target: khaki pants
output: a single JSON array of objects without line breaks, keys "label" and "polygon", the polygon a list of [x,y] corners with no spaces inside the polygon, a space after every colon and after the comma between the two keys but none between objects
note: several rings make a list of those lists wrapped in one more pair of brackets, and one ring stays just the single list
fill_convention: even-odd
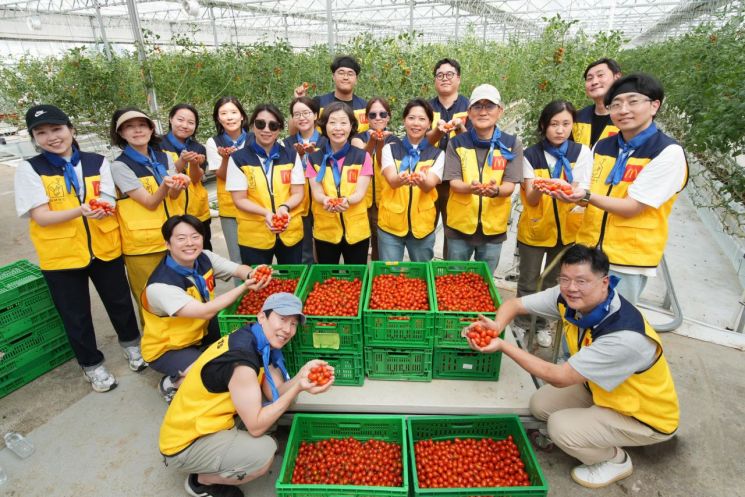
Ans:
[{"label": "khaki pants", "polygon": [[583,464],[590,465],[606,461],[614,457],[617,447],[640,446],[650,445],[668,440],[675,434],[667,435],[658,432],[631,417],[623,415],[611,409],[597,406],[593,404],[591,393],[583,384],[562,388],[557,388],[550,385],[543,385],[530,399],[530,408],[532,415],[541,420],[547,421],[548,434],[552,441],[567,454],[580,460]]},{"label": "khaki pants", "polygon": [[124,255],[124,259],[130,288],[133,296],[138,307],[141,326],[144,327],[144,323],[142,311],[141,295],[147,284],[149,278],[153,271],[161,261],[167,252],[163,251],[158,253],[139,255]]}]

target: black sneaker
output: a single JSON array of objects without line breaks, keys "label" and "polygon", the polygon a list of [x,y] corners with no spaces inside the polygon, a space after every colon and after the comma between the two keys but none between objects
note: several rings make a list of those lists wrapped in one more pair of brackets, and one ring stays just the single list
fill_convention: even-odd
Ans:
[{"label": "black sneaker", "polygon": [[194,497],[244,497],[244,493],[236,486],[219,484],[205,485],[199,483],[197,479],[198,474],[188,474],[185,484],[185,489],[188,494]]}]

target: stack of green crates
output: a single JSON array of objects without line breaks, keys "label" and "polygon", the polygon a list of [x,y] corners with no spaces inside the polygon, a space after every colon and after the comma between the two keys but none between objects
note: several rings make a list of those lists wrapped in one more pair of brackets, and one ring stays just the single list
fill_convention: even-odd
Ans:
[{"label": "stack of green crates", "polygon": [[322,359],[335,368],[335,385],[361,386],[364,381],[364,374],[362,304],[368,282],[368,269],[366,265],[326,265],[316,264],[311,266],[304,280],[302,287],[297,294],[304,305],[315,284],[333,278],[345,280],[359,279],[363,284],[358,305],[358,314],[354,316],[306,316],[306,323],[298,331],[291,344],[292,363],[296,369],[313,359]]},{"label": "stack of green crates", "polygon": [[46,283],[38,267],[25,260],[22,260],[0,268],[0,399],[47,372],[66,362],[74,356],[60,317],[53,303]]},{"label": "stack of green crates", "polygon": [[470,349],[465,338],[461,336],[462,329],[478,319],[479,312],[453,311],[442,311],[437,308],[435,279],[439,276],[469,272],[479,274],[486,282],[496,309],[501,305],[501,299],[487,265],[484,261],[430,261],[431,288],[435,296],[433,375],[434,379],[498,380],[502,353],[483,354]]},{"label": "stack of green crates", "polygon": [[[432,375],[434,311],[434,289],[431,283],[429,264],[424,262],[371,262],[368,288],[365,296],[364,313],[365,370],[370,379],[419,381],[431,381]],[[429,306],[428,311],[398,310],[380,310],[370,309],[373,277],[385,274],[402,274],[411,278],[422,279],[427,282]]]}]

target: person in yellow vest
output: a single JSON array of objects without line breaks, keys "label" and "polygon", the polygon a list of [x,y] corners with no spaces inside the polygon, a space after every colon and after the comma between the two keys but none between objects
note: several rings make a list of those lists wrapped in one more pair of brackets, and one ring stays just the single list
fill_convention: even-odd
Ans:
[{"label": "person in yellow vest", "polygon": [[636,307],[616,291],[617,278],[610,275],[608,258],[602,251],[575,244],[562,256],[559,285],[532,295],[507,300],[498,310],[494,320],[481,316],[479,323],[500,333],[517,315],[534,314],[563,321],[570,357],[563,365],[550,363],[500,338],[495,338],[485,347],[478,346],[469,338],[470,347],[484,353],[502,352],[531,374],[547,382],[530,399],[530,410],[534,417],[547,422],[548,437],[562,450],[582,463],[571,471],[571,477],[580,485],[592,488],[603,487],[631,475],[633,468],[630,456],[623,448],[650,445],[665,441],[674,436],[679,424],[679,405],[672,375],[664,354],[661,339]]},{"label": "person in yellow vest", "polygon": [[403,140],[385,145],[382,152],[382,172],[385,178],[381,195],[378,231],[379,252],[382,261],[402,261],[405,248],[411,261],[422,262],[432,261],[434,254],[437,192],[435,187],[441,182],[444,166],[444,152],[427,141],[426,134],[431,125],[434,113],[430,103],[420,98],[408,101],[402,113],[406,135]]},{"label": "person in yellow vest", "polygon": [[594,148],[594,165],[589,189],[575,188],[572,195],[556,194],[562,201],[573,201],[587,207],[576,238],[577,243],[600,247],[610,258],[611,273],[622,278],[617,290],[631,303],[636,304],[649,278],[656,275],[656,268],[662,258],[668,235],[668,218],[679,193],[687,184],[688,168],[684,150],[677,142],[657,128],[653,121],[664,100],[664,90],[658,81],[650,75],[640,73],[630,75],[617,80],[606,94],[605,101],[614,123],[620,130],[619,134],[599,141]]},{"label": "person in yellow vest", "polygon": [[[535,178],[560,178],[571,184],[585,188],[589,187],[593,161],[591,149],[570,140],[571,130],[577,112],[569,101],[555,100],[545,106],[539,118],[538,130],[542,140],[524,151],[523,181],[520,190],[522,210],[518,223],[517,245],[519,256],[519,274],[517,290],[518,297],[535,293],[544,262],[547,266],[569,245],[573,243],[585,209],[573,203],[561,201],[544,194],[532,186]],[[538,344],[547,348],[551,343],[551,336],[545,319],[539,318],[536,323],[538,332],[537,337]],[[554,284],[560,268],[556,267],[544,277],[544,288]],[[519,317],[514,324],[524,329],[529,328],[531,320]]]},{"label": "person in yellow vest", "polygon": [[379,260],[379,255],[377,233],[379,208],[384,181],[381,169],[382,150],[385,145],[401,141],[387,129],[391,117],[391,110],[387,101],[381,97],[374,97],[367,102],[366,113],[369,128],[355,135],[351,142],[352,146],[363,149],[371,155],[374,173],[371,178],[372,184],[368,189],[366,201],[368,208],[368,216],[371,228],[371,261]]},{"label": "person in yellow vest", "polygon": [[584,72],[585,91],[588,98],[592,99],[594,103],[581,109],[577,114],[577,118],[573,126],[572,139],[576,142],[592,148],[597,141],[618,134],[618,129],[611,120],[610,114],[604,103],[604,98],[611,85],[622,76],[620,65],[615,60],[608,58],[601,58],[589,64]]},{"label": "person in yellow vest", "polygon": [[[239,265],[203,248],[205,232],[204,224],[194,216],[186,214],[169,218],[163,225],[161,230],[168,249],[167,254],[153,272],[142,295],[144,322],[142,344],[142,352],[152,369],[165,375],[159,383],[159,390],[166,402],[170,402],[181,383],[185,374],[204,349],[220,338],[220,332],[215,317],[218,312],[232,304],[247,291],[259,290],[267,285],[269,280],[258,282],[251,278],[254,270],[245,265]],[[214,293],[216,278],[227,280],[232,277],[240,278],[245,283],[216,297]]]},{"label": "person in yellow vest", "polygon": [[169,113],[169,131],[164,137],[161,144],[162,150],[169,154],[174,162],[176,171],[188,175],[191,182],[183,198],[186,203],[184,213],[190,214],[198,218],[205,226],[204,248],[212,251],[211,238],[211,220],[208,193],[203,184],[204,174],[207,166],[206,159],[206,148],[195,139],[199,124],[199,114],[194,106],[182,102],[172,107]]},{"label": "person in yellow vest", "polygon": [[[321,360],[308,361],[291,379],[285,365],[282,349],[295,335],[298,325],[305,322],[300,298],[288,293],[275,293],[266,299],[258,316],[258,322],[239,329],[215,342],[194,363],[166,412],[160,431],[159,447],[167,465],[189,473],[184,484],[188,494],[194,496],[220,496],[243,497],[243,493],[238,487],[267,473],[272,464],[277,447],[276,442],[266,433],[302,392],[317,394],[327,391],[334,382],[333,369]],[[327,383],[319,385],[309,380],[311,369],[317,366],[327,366],[331,375]],[[240,430],[236,425],[236,416],[245,428]]]},{"label": "person in yellow vest", "polygon": [[[217,178],[217,198],[221,227],[227,248],[230,260],[237,262],[241,261],[237,235],[237,221],[238,211],[233,202],[231,193],[226,190],[226,182],[229,158],[232,153],[241,149],[246,145],[249,133],[248,126],[248,117],[243,107],[237,98],[230,96],[226,96],[216,100],[213,111],[213,119],[217,133],[206,141],[206,149],[208,169],[214,172]],[[236,285],[240,284],[240,280],[234,280]]]},{"label": "person in yellow vest", "polygon": [[506,238],[507,224],[511,211],[511,197],[516,185],[522,181],[522,145],[518,137],[501,131],[496,124],[505,112],[499,91],[493,85],[483,84],[475,88],[469,100],[468,119],[472,125],[471,129],[450,139],[446,153],[443,180],[450,182],[445,234],[448,239],[448,260],[469,260],[474,255],[475,260],[487,262],[491,273],[495,271],[499,261],[502,243]]},{"label": "person in yellow vest", "polygon": [[121,235],[124,258],[131,290],[142,316],[140,297],[150,275],[165,254],[166,247],[160,231],[162,225],[180,203],[179,199],[184,193],[191,181],[187,175],[177,173],[173,161],[160,147],[161,139],[155,134],[155,122],[137,108],[123,108],[113,113],[110,129],[111,143],[123,150],[110,167],[116,191],[106,192],[117,197],[117,213]]},{"label": "person in yellow vest", "polygon": [[342,256],[345,264],[367,264],[370,230],[366,201],[366,195],[373,173],[371,156],[364,150],[351,146],[350,141],[356,130],[356,122],[351,108],[344,103],[335,102],[328,107],[319,124],[328,141],[326,149],[309,154],[306,176],[310,180],[312,199],[311,207],[314,218],[314,238],[318,262],[322,264],[338,264]]},{"label": "person in yellow vest", "polygon": [[[147,366],[140,353],[140,335],[127,285],[121,248],[117,217],[102,207],[91,206],[88,202],[95,199],[115,209],[116,198],[103,192],[102,185],[107,184],[113,189],[109,162],[101,155],[81,151],[75,139],[75,130],[68,116],[58,107],[51,105],[37,105],[28,110],[25,117],[29,134],[41,153],[19,164],[14,177],[15,204],[18,216],[29,218],[30,237],[39,257],[40,267],[55,306],[58,310],[68,338],[85,378],[96,392],[107,392],[117,385],[116,379],[104,365],[104,356],[97,347],[90,302],[89,279],[95,285],[132,371],[140,372]],[[15,337],[7,335],[8,340]]]},{"label": "person in yellow vest", "polygon": [[[302,256],[303,223],[301,218],[305,186],[304,172],[301,164],[296,164],[296,149],[286,147],[278,140],[280,131],[284,126],[284,116],[274,104],[260,104],[255,107],[249,119],[249,128],[253,131],[245,147],[233,153],[229,159],[226,181],[226,188],[232,195],[233,202],[238,210],[238,240],[242,262],[248,265],[271,264],[276,256],[278,264],[300,264]],[[274,221],[274,215],[287,218],[287,226],[279,226]]]}]

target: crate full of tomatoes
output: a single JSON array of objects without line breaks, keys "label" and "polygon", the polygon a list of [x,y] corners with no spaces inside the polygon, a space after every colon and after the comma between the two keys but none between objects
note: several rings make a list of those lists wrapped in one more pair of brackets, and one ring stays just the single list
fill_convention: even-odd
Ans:
[{"label": "crate full of tomatoes", "polygon": [[412,485],[414,497],[466,497],[480,495],[498,497],[545,497],[549,491],[547,483],[525,431],[516,415],[485,415],[481,416],[411,416],[407,421],[408,446],[412,471]]},{"label": "crate full of tomatoes", "polygon": [[250,322],[255,322],[258,313],[267,297],[275,293],[284,292],[297,294],[303,282],[308,268],[305,264],[292,265],[257,266],[257,277],[265,277],[271,273],[271,280],[268,286],[258,291],[248,291],[239,299],[235,303],[218,313],[218,323],[221,335],[226,335]]},{"label": "crate full of tomatoes", "polygon": [[366,265],[323,265],[317,264],[311,266],[298,293],[303,305],[306,322],[298,332],[294,340],[294,349],[302,351],[333,352],[362,354],[362,302],[367,282],[368,270]]},{"label": "crate full of tomatoes", "polygon": [[409,493],[409,475],[405,420],[402,416],[388,415],[354,415],[296,414],[293,420],[279,476],[275,485],[277,497],[407,497]]}]

